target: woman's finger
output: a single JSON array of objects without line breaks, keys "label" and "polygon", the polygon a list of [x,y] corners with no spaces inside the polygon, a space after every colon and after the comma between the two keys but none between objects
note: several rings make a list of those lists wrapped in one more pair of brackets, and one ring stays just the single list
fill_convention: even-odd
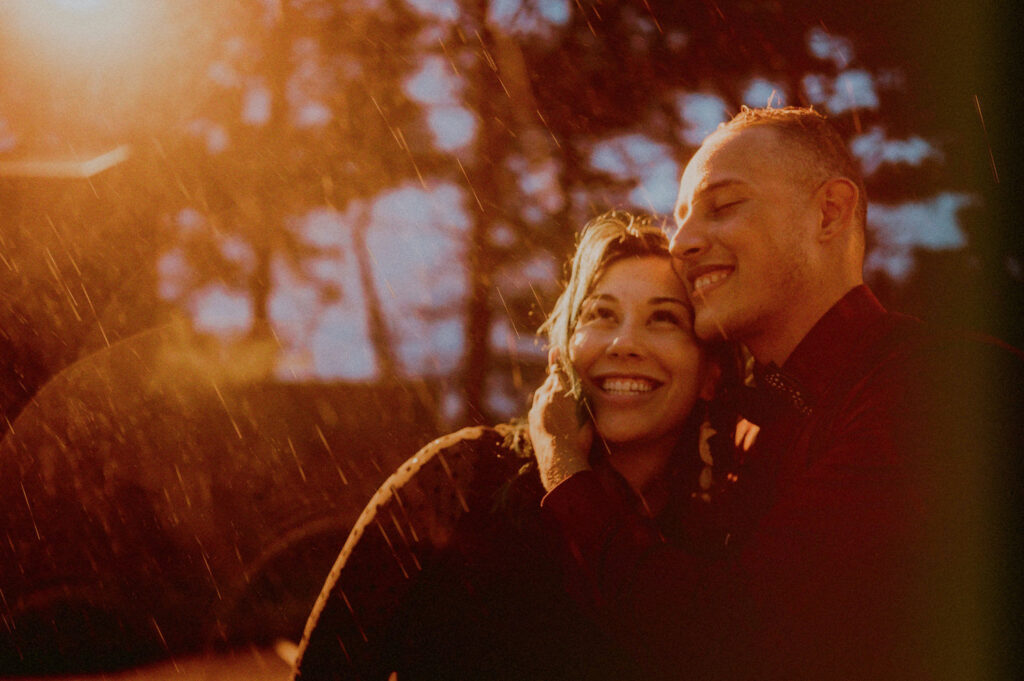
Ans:
[{"label": "woman's finger", "polygon": [[532,399],[532,404],[537,404],[539,399],[550,400],[550,395],[558,392],[559,388],[558,377],[549,374],[538,388],[534,391]]}]

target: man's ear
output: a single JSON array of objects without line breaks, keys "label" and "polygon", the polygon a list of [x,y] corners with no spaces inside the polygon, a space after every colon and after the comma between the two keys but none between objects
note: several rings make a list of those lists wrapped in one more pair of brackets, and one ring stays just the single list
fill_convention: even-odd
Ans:
[{"label": "man's ear", "polygon": [[699,397],[706,401],[710,401],[714,398],[717,386],[722,376],[722,371],[720,365],[715,361],[709,361],[706,366],[703,375],[699,393]]},{"label": "man's ear", "polygon": [[853,225],[859,197],[859,191],[856,185],[848,179],[843,177],[834,177],[825,182],[818,191],[821,210],[821,216],[818,234],[819,240],[824,242],[830,240],[843,231]]}]

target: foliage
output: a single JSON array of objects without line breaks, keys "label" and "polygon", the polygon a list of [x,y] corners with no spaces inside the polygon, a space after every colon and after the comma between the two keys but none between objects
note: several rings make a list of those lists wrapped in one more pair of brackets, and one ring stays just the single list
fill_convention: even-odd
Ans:
[{"label": "foliage", "polygon": [[[25,36],[6,42],[0,128],[3,157],[55,148],[132,144],[132,161],[52,200],[54,181],[1,179],[4,200],[22,206],[3,217],[5,383],[4,410],[10,417],[47,377],[97,346],[97,337],[132,333],[174,315],[191,317],[201,294],[217,286],[247,301],[249,336],[273,336],[285,322],[274,318],[273,297],[295,281],[316,291],[314,318],[341,300],[359,299],[378,377],[431,373],[406,361],[401,349],[414,342],[400,322],[408,314],[432,324],[453,320],[461,330],[461,361],[443,370],[461,422],[492,420],[519,411],[540,370],[544,353],[530,337],[558,289],[559,262],[571,251],[576,230],[589,216],[611,206],[663,211],[672,191],[666,188],[699,141],[710,105],[724,115],[743,104],[790,103],[810,103],[828,110],[845,134],[864,148],[869,194],[882,209],[929,205],[943,195],[962,197],[952,223],[959,234],[936,251],[900,236],[897,218],[873,224],[874,262],[904,264],[902,273],[876,266],[869,274],[884,298],[911,312],[963,323],[1021,343],[1011,320],[1023,308],[1021,286],[1024,247],[1007,229],[1014,207],[1007,154],[1014,149],[1000,80],[991,73],[1011,61],[995,3],[964,8],[946,1],[915,12],[903,1],[873,7],[759,0],[741,2],[461,0],[437,4],[399,0],[289,0],[219,3],[213,8],[192,0],[163,8],[152,60],[114,66],[30,68]],[[449,255],[466,273],[460,299],[427,304],[396,303],[369,243],[387,229],[373,220],[375,201],[406,186],[430,193],[457,186],[462,210],[446,219],[463,245]],[[327,210],[346,239],[313,241],[306,232],[306,217]],[[358,287],[341,283],[324,261],[358,272]],[[917,160],[893,160],[892,149],[924,148]],[[87,289],[95,315],[68,300]],[[120,329],[101,328],[105,316],[133,320]],[[462,139],[445,140],[444,127],[462,129]],[[936,282],[946,282],[948,295],[935,297]],[[1005,306],[978,305],[998,294]],[[409,214],[415,228],[425,217]]]}]

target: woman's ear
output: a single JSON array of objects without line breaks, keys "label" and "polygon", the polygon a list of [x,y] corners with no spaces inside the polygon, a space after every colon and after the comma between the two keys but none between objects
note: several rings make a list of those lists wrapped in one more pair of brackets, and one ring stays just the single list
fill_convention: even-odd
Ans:
[{"label": "woman's ear", "polygon": [[706,401],[711,401],[715,395],[717,386],[722,376],[722,370],[720,365],[715,361],[709,361],[706,365],[703,375],[699,392],[699,397]]}]

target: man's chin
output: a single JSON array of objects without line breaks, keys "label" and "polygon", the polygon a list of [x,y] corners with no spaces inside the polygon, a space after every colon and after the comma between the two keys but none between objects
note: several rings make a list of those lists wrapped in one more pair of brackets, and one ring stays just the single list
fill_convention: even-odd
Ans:
[{"label": "man's chin", "polygon": [[700,340],[706,342],[712,342],[730,339],[727,329],[720,316],[715,314],[708,310],[696,311],[694,323],[694,329],[695,333]]}]

